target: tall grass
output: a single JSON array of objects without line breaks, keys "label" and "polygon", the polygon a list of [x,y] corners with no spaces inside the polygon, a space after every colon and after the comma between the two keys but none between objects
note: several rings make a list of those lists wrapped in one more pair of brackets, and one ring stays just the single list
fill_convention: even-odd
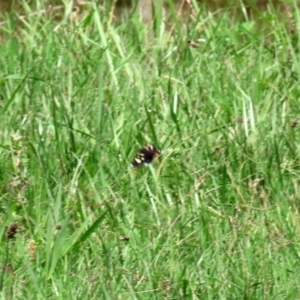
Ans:
[{"label": "tall grass", "polygon": [[[217,18],[203,12],[195,22],[184,24],[175,21],[170,29],[162,17],[145,26],[135,14],[118,26],[109,17],[94,4],[86,15],[71,22],[68,15],[59,20],[44,14],[23,18],[16,28],[13,18],[2,25],[5,35],[0,48],[0,98],[1,108],[0,163],[1,201],[0,212],[2,241],[0,251],[1,266],[1,299],[295,299],[299,298],[299,160],[299,81],[298,39],[297,32],[290,34],[276,17],[270,19],[267,33],[258,33],[252,22],[234,23],[228,15]],[[129,166],[139,148],[151,141],[162,150],[162,155],[149,166],[134,170]],[[9,236],[6,228],[15,222],[19,233]],[[195,48],[188,46],[187,40],[197,41],[198,37],[206,39]],[[300,25],[295,17],[296,29]]]}]

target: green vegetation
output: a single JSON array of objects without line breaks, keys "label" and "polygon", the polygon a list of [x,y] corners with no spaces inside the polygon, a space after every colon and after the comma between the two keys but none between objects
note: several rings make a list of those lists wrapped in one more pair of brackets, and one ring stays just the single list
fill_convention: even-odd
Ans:
[{"label": "green vegetation", "polygon": [[[292,34],[275,16],[265,13],[266,31],[259,33],[254,22],[237,23],[226,15],[220,18],[202,12],[197,19],[185,24],[177,21],[170,25],[161,18],[155,19],[153,24],[143,25],[135,14],[119,25],[111,23],[111,17],[92,5],[85,15],[72,21],[67,14],[59,20],[51,15],[37,14],[18,20],[11,18],[2,26],[3,34],[0,50],[0,103],[1,107],[0,166],[1,299],[300,299],[300,289],[299,149],[300,141],[298,121],[300,110],[298,19],[296,18]],[[149,166],[133,170],[130,165],[138,150],[151,141],[162,150],[162,155]],[[188,46],[187,40],[195,41],[200,38],[207,39],[196,47]],[[6,230],[11,224],[18,224],[18,234]]]}]

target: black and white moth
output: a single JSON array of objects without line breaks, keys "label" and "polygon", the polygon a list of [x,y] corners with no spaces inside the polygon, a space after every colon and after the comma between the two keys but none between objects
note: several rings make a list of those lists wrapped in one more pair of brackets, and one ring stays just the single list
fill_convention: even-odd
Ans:
[{"label": "black and white moth", "polygon": [[135,168],[152,163],[153,160],[157,157],[161,155],[161,151],[152,144],[148,144],[148,145],[140,149],[138,153],[132,162],[131,165]]}]

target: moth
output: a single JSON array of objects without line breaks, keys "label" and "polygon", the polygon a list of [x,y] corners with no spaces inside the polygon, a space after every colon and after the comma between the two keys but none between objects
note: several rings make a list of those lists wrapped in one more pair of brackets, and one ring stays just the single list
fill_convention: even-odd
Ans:
[{"label": "moth", "polygon": [[140,149],[138,153],[134,159],[131,164],[134,168],[140,167],[140,166],[149,164],[157,157],[161,155],[161,151],[152,144],[148,144],[148,145]]}]

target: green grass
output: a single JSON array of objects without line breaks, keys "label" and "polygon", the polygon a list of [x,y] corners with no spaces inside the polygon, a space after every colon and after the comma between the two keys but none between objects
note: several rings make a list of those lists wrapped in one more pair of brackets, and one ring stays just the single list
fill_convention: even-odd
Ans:
[{"label": "green grass", "polygon": [[[299,45],[297,33],[289,34],[282,22],[273,16],[266,21],[268,30],[259,34],[252,22],[236,23],[228,15],[218,19],[204,13],[186,26],[175,22],[172,30],[162,19],[156,19],[154,27],[143,25],[135,14],[118,26],[110,22],[110,18],[93,5],[86,16],[72,23],[67,16],[61,20],[40,14],[23,19],[17,27],[13,18],[2,26],[5,33],[0,48],[0,117],[1,123],[0,146],[0,219],[1,299],[298,299],[300,295],[299,147],[300,143],[299,128],[295,121],[299,116]],[[129,165],[140,148],[151,141],[162,150],[162,155],[149,166],[134,170]],[[16,222],[20,228],[14,239],[6,239],[6,227]],[[207,39],[197,48],[187,47],[186,40]]]}]

